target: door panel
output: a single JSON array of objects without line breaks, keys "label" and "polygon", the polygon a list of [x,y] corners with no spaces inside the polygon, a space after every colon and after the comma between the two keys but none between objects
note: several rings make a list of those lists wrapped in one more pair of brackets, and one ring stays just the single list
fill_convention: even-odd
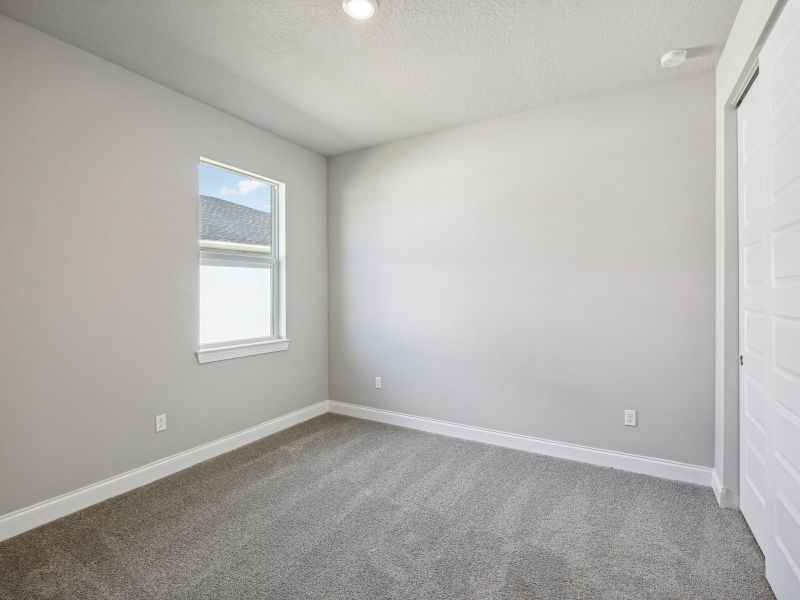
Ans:
[{"label": "door panel", "polygon": [[779,600],[800,599],[800,0],[789,1],[760,54],[759,66],[762,89],[763,138],[762,151],[766,160],[766,203],[760,212],[763,224],[767,270],[765,308],[768,319],[764,374],[767,427],[767,494],[765,498],[770,519],[768,524],[770,539],[764,547],[768,578]]},{"label": "door panel", "polygon": [[769,271],[763,217],[766,200],[766,179],[763,117],[760,82],[757,78],[753,83],[738,112],[739,140],[740,320],[740,353],[744,359],[740,373],[740,460],[741,470],[740,503],[741,509],[757,541],[764,547],[769,541],[769,478],[767,461],[769,456],[769,433],[768,400],[766,390],[766,358],[769,348],[769,320],[766,308],[766,285]]}]

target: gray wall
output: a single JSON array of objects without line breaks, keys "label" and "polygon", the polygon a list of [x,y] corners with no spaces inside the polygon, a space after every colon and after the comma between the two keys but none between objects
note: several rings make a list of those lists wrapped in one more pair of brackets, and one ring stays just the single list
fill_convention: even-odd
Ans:
[{"label": "gray wall", "polygon": [[[534,436],[708,466],[712,465],[714,419],[714,83],[710,74],[451,129],[338,157],[329,161],[330,399]],[[639,428],[623,426],[623,409],[639,410]],[[375,375],[383,376],[383,390],[374,390]]]},{"label": "gray wall", "polygon": [[[2,276],[0,310],[0,514],[40,501],[256,424],[327,398],[326,159],[10,20],[0,16],[0,272]],[[194,355],[197,332],[197,162],[201,154],[287,183],[288,328],[293,345],[285,352],[199,365]],[[154,434],[154,415],[168,412],[168,431]]]}]

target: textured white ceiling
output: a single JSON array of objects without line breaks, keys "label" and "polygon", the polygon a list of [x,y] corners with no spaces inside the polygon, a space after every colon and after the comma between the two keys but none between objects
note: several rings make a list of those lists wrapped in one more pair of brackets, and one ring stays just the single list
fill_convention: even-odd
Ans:
[{"label": "textured white ceiling", "polygon": [[[713,69],[741,0],[382,0],[376,17],[363,23],[352,20],[343,13],[340,0],[0,0],[0,12],[163,84],[326,155],[330,155],[438,129],[603,92]],[[696,57],[671,71],[659,68],[659,55],[672,48],[696,48]]]}]

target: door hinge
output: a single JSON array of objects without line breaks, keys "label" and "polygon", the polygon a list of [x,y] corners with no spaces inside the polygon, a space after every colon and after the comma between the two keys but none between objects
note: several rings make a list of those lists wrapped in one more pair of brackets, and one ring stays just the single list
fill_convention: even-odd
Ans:
[{"label": "door hinge", "polygon": [[743,364],[743,355],[740,355],[739,358],[740,366],[743,366],[744,362]]}]

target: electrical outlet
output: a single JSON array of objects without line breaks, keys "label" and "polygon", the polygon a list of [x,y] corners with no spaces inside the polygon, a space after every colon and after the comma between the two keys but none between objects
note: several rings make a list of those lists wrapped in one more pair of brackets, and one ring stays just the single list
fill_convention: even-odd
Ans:
[{"label": "electrical outlet", "polygon": [[160,414],[156,416],[156,433],[161,432],[167,429],[167,414]]},{"label": "electrical outlet", "polygon": [[624,410],[624,425],[633,427],[637,426],[637,410]]},{"label": "electrical outlet", "polygon": [[378,389],[382,389],[382,379],[380,376],[376,376],[378,377],[375,377],[375,388]]}]

